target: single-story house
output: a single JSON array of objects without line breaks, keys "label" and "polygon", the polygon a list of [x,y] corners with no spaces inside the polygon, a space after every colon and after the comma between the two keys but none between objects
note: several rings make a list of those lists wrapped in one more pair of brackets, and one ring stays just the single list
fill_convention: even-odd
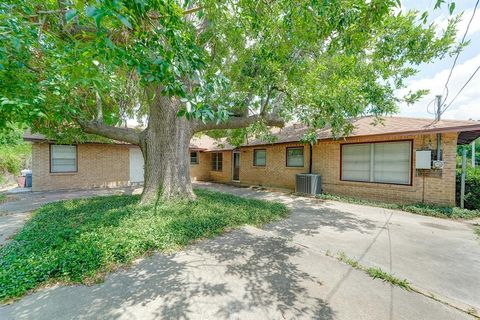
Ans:
[{"label": "single-story house", "polygon": [[[456,150],[458,144],[467,144],[480,136],[480,121],[443,120],[434,122],[430,119],[395,117],[385,117],[382,123],[376,125],[371,117],[363,117],[352,120],[355,129],[348,137],[334,139],[329,128],[318,130],[318,142],[311,146],[300,142],[307,129],[301,125],[291,125],[273,133],[277,139],[273,144],[258,140],[250,141],[237,148],[218,142],[206,136],[193,138],[190,145],[191,171],[192,180],[212,181],[216,182],[295,189],[295,174],[309,172],[320,174],[322,190],[327,193],[345,195],[397,203],[432,203],[446,205],[455,205],[455,191]],[[87,143],[75,145],[60,145],[37,134],[26,134],[23,139],[32,142],[33,191],[82,188],[129,186],[143,181],[143,156],[138,146],[120,143]],[[437,141],[441,147],[437,155]]]}]

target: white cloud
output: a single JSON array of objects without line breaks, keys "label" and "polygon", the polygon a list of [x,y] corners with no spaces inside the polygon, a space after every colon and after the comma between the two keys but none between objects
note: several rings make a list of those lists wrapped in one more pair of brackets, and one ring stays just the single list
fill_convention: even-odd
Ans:
[{"label": "white cloud", "polygon": [[[457,24],[457,41],[459,42],[463,36],[466,30],[468,23],[470,20],[473,13],[473,7],[464,11],[461,21]],[[434,23],[439,30],[445,30],[448,24],[448,20],[453,17],[445,14],[442,14],[434,19]],[[472,35],[480,30],[480,18],[478,18],[478,11],[477,13],[477,17],[473,19],[470,25],[467,37],[466,38],[467,40],[472,37]]]},{"label": "white cloud", "polygon": [[[442,70],[430,77],[426,77],[411,81],[408,86],[409,91],[410,90],[429,89],[431,93],[422,99],[422,100],[411,106],[404,105],[400,106],[400,114],[406,116],[434,117],[427,112],[427,104],[438,94],[445,94],[444,88],[450,69],[448,68]],[[446,119],[480,119],[480,72],[478,72],[454,102],[443,115],[442,117]],[[454,70],[448,85],[449,92],[447,104],[451,101],[466,81],[480,64],[480,53],[474,57],[457,65]],[[429,108],[433,111],[433,103]],[[403,94],[408,91],[406,90],[399,93]]]}]

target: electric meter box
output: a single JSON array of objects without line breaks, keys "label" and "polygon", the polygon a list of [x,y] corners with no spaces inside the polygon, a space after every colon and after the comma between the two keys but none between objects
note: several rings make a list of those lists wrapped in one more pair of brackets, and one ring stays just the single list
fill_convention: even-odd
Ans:
[{"label": "electric meter box", "polygon": [[417,150],[416,153],[415,169],[431,169],[431,165],[432,161],[431,156],[431,150]]}]

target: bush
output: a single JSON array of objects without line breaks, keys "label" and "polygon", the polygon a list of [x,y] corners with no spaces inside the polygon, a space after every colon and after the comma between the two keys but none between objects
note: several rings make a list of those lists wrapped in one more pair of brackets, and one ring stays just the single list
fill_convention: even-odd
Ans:
[{"label": "bush", "polygon": [[[480,210],[480,167],[473,168],[471,167],[467,167],[465,185],[465,208],[473,210]],[[456,182],[457,180],[457,194],[456,192],[457,200],[457,205],[460,205],[461,176],[461,169],[457,169]]]},{"label": "bush", "polygon": [[10,173],[14,175],[18,175],[21,169],[29,167],[31,162],[31,144],[22,143],[17,145],[10,146],[4,145],[0,146],[0,175],[4,173]]}]

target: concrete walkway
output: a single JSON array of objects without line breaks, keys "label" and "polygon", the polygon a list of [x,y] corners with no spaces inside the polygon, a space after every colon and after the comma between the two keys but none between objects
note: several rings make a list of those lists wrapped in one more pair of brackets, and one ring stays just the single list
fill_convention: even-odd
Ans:
[{"label": "concrete walkway", "polygon": [[231,193],[241,196],[267,200],[273,200],[285,203],[292,209],[293,214],[282,222],[269,225],[266,229],[281,237],[287,238],[296,243],[314,250],[335,254],[341,252],[367,266],[378,267],[401,278],[405,278],[418,287],[437,296],[467,308],[473,307],[480,313],[480,239],[473,233],[473,225],[469,223],[418,215],[400,211],[345,203],[334,201],[324,201],[273,192],[258,191],[247,188],[239,188],[223,185],[203,184],[204,187]]},{"label": "concrete walkway", "polygon": [[256,198],[280,201],[292,208],[292,216],[282,221],[271,224],[262,229],[247,227],[233,231],[215,239],[200,242],[179,253],[171,255],[158,254],[140,261],[129,269],[110,274],[104,283],[92,286],[61,286],[40,290],[9,306],[0,307],[0,319],[283,319],[471,319],[467,314],[421,295],[401,289],[372,278],[324,254],[327,249],[334,254],[340,250],[367,265],[375,265],[451,301],[478,306],[480,294],[480,244],[468,224],[413,215],[396,211],[290,196],[284,194],[210,184],[200,184],[199,186]]}]

